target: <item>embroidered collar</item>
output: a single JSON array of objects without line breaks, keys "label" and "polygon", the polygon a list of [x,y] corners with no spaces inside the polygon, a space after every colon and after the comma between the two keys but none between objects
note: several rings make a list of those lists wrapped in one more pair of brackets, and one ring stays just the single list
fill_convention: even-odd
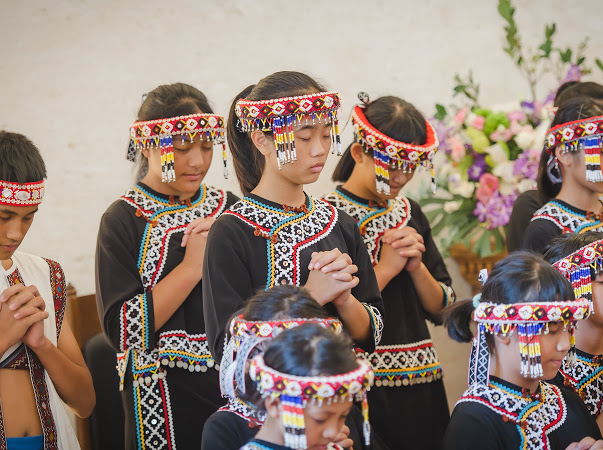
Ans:
[{"label": "embroidered collar", "polygon": [[585,403],[591,415],[598,417],[601,413],[603,409],[603,355],[592,355],[576,348],[576,363],[572,365],[569,360],[565,358],[559,372],[563,376],[564,385],[575,391]]},{"label": "embroidered collar", "polygon": [[565,232],[580,233],[588,231],[603,231],[603,221],[601,221],[601,214],[596,214],[592,212],[581,210],[558,199],[553,199],[547,203],[535,212],[532,221],[539,219],[547,220],[552,222]]}]

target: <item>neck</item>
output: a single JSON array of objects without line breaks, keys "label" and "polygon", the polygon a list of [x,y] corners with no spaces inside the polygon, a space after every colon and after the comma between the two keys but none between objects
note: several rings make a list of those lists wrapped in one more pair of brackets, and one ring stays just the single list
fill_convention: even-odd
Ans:
[{"label": "neck", "polygon": [[306,199],[303,188],[303,185],[294,183],[288,180],[283,177],[265,170],[258,185],[251,191],[254,194],[273,202],[284,205],[296,207],[304,204]]},{"label": "neck", "polygon": [[526,378],[522,376],[517,367],[510,367],[513,365],[505,364],[496,353],[491,359],[490,375],[491,375],[518,386],[527,389],[531,392],[535,392],[539,386],[539,380],[537,379]]},{"label": "neck", "polygon": [[603,208],[599,199],[599,194],[575,182],[564,182],[560,191],[556,198],[565,202],[579,209],[587,211],[591,211],[598,214],[601,213]]},{"label": "neck", "polygon": [[363,182],[355,168],[349,178],[342,186],[346,190],[359,197],[377,202],[383,201],[384,199],[380,197],[373,191]]},{"label": "neck", "polygon": [[12,259],[8,258],[10,259],[4,260],[2,260],[1,263],[4,270],[7,270],[11,268],[13,263],[12,264]]},{"label": "neck", "polygon": [[283,425],[276,422],[280,419],[275,419],[268,415],[266,418],[266,420],[258,432],[255,436],[256,439],[260,439],[270,443],[280,445],[284,445],[284,437],[281,429]]},{"label": "neck", "polygon": [[581,322],[575,331],[576,347],[585,352],[594,355],[598,355],[603,354],[603,325],[595,322],[591,318]]}]

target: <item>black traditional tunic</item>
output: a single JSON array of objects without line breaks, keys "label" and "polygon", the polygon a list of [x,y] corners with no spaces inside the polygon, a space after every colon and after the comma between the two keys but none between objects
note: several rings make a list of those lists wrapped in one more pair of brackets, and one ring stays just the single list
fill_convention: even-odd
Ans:
[{"label": "black traditional tunic", "polygon": [[[424,311],[410,275],[404,269],[386,285],[382,294],[387,313],[387,319],[380,345],[370,354],[359,352],[360,356],[372,364],[376,381],[368,396],[371,425],[391,449],[433,449],[439,446],[449,419],[449,412],[442,377],[442,370],[426,324],[425,319],[437,322]],[[357,220],[373,265],[378,263],[381,249],[381,238],[388,229],[410,226],[423,236],[426,250],[422,258],[424,264],[443,289],[444,306],[454,301],[454,293],[451,287],[451,280],[443,260],[432,238],[429,223],[417,203],[404,197],[398,197],[378,206],[339,187],[336,191],[327,195],[325,199]]]},{"label": "black traditional tunic", "polygon": [[[203,278],[203,295],[205,320],[210,351],[217,360],[222,358],[225,328],[231,317],[256,291],[278,285],[287,284],[302,286],[306,283],[309,273],[308,266],[313,252],[328,251],[337,248],[343,253],[347,253],[360,270],[355,274],[361,281],[351,292],[365,307],[371,319],[372,334],[363,342],[356,343],[370,352],[381,338],[383,304],[370,260],[354,220],[344,213],[338,211],[326,202],[307,196],[305,204],[298,208],[285,207],[255,195],[250,194],[235,204],[218,219],[210,231],[206,251]],[[328,303],[325,307],[331,314],[336,315],[336,309]]]},{"label": "black traditional tunic", "polygon": [[[229,400],[228,404],[221,408],[206,421],[204,430],[201,450],[211,450],[215,449],[226,450],[236,450],[255,437],[265,418],[265,413],[249,406],[239,400]],[[371,430],[371,445],[366,447],[363,432],[364,419],[361,411],[354,405],[346,418],[346,424],[350,430],[349,438],[354,442],[353,448],[357,450],[386,450],[389,448],[383,444],[378,436]]]},{"label": "black traditional tunic", "polygon": [[[16,251],[12,258],[13,265],[6,272],[0,265],[0,272],[4,275],[0,279],[0,293],[10,286],[21,283],[27,286],[35,285],[38,289],[46,304],[46,310],[52,315],[45,321],[54,321],[54,327],[45,324],[45,335],[50,339],[50,332],[56,331],[56,342],[58,343],[60,336],[63,322],[66,303],[66,288],[65,275],[61,267],[57,262],[47,259]],[[19,341],[0,356],[0,369],[25,370],[29,372],[43,434],[44,450],[59,450],[60,438],[57,433],[58,429],[55,420],[52,402],[49,397],[49,387],[47,383],[46,371],[35,353],[23,343]],[[7,445],[2,410],[0,402],[0,450],[7,450]],[[66,435],[63,442],[71,442]],[[63,409],[63,404],[57,406]]]},{"label": "black traditional tunic", "polygon": [[589,212],[574,207],[560,200],[554,199],[545,204],[542,208],[538,209],[534,215],[531,222],[526,231],[522,244],[522,248],[542,253],[547,244],[555,237],[565,233],[581,233],[589,231],[603,231],[603,222],[602,218]]},{"label": "black traditional tunic", "polygon": [[489,385],[473,384],[463,395],[455,407],[445,435],[443,450],[507,450],[511,449],[532,450],[565,450],[572,442],[578,442],[588,435],[596,440],[601,438],[599,428],[580,399],[572,391],[542,381],[535,394],[522,394],[522,388],[491,376]]},{"label": "black traditional tunic", "polygon": [[200,190],[188,201],[182,202],[151,190],[148,186],[140,183],[111,205],[102,218],[97,245],[96,266],[97,302],[102,325],[105,333],[118,353],[118,369],[123,389],[122,396],[126,419],[126,448],[152,449],[199,448],[203,423],[221,404],[217,368],[208,350],[203,319],[201,281],[191,292],[187,298],[161,328],[155,333],[153,297],[153,287],[183,261],[185,250],[181,245],[184,228],[195,219],[219,215],[237,200],[232,194],[202,185]]},{"label": "black traditional tunic", "polygon": [[[241,448],[241,450],[289,450],[289,448],[281,445],[270,443],[269,442],[257,439],[253,439]],[[341,447],[335,444],[329,444],[327,450],[343,450]]]},{"label": "black traditional tunic", "polygon": [[566,386],[573,390],[583,400],[591,414],[596,418],[600,415],[603,409],[603,355],[591,355],[576,348],[577,360],[575,366],[569,362],[568,357],[565,358],[559,371],[553,382],[560,386]]},{"label": "black traditional tunic", "polygon": [[521,249],[521,247],[526,230],[535,212],[544,205],[539,199],[537,190],[529,190],[520,194],[514,203],[507,230],[506,237],[507,249],[508,253]]}]

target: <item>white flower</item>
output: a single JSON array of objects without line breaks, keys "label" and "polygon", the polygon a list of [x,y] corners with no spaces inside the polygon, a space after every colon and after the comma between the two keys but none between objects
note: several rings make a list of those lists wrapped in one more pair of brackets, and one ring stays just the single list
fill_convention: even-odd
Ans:
[{"label": "white flower", "polygon": [[508,157],[504,149],[497,143],[490,146],[485,149],[485,151],[491,158],[495,166],[504,162],[508,161]]},{"label": "white flower", "polygon": [[514,183],[515,177],[513,174],[513,166],[514,166],[513,162],[507,160],[500,163],[496,165],[492,171],[494,175],[502,179],[502,181],[509,183]]},{"label": "white flower", "polygon": [[538,134],[533,130],[528,127],[524,127],[515,137],[515,141],[519,147],[523,150],[530,148],[536,145],[535,140]]},{"label": "white flower", "polygon": [[460,207],[460,203],[457,201],[447,201],[449,202],[445,202],[443,207],[446,213],[450,214],[451,213],[458,210]]},{"label": "white flower", "polygon": [[449,192],[454,195],[460,195],[466,198],[470,198],[472,196],[474,189],[474,184],[470,182],[461,179],[455,182],[449,180]]},{"label": "white flower", "polygon": [[537,183],[533,180],[526,178],[525,178],[518,182],[517,189],[520,194],[527,191],[535,188]]}]

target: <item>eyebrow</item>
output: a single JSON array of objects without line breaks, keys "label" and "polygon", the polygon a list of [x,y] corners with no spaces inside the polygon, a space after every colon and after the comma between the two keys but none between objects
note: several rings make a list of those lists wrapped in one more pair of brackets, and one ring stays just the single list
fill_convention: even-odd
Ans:
[{"label": "eyebrow", "polygon": [[[4,209],[0,208],[0,213],[14,216],[18,215],[17,212],[14,211],[10,209]],[[31,215],[36,213],[37,211],[38,213],[38,208],[34,209],[36,210],[30,212],[27,214],[25,215]]]},{"label": "eyebrow", "polygon": [[[317,128],[318,125],[321,125],[319,124],[307,124],[296,130],[299,131],[304,131],[302,130]],[[323,129],[329,128],[331,127],[331,123],[325,123],[323,127]]]}]

